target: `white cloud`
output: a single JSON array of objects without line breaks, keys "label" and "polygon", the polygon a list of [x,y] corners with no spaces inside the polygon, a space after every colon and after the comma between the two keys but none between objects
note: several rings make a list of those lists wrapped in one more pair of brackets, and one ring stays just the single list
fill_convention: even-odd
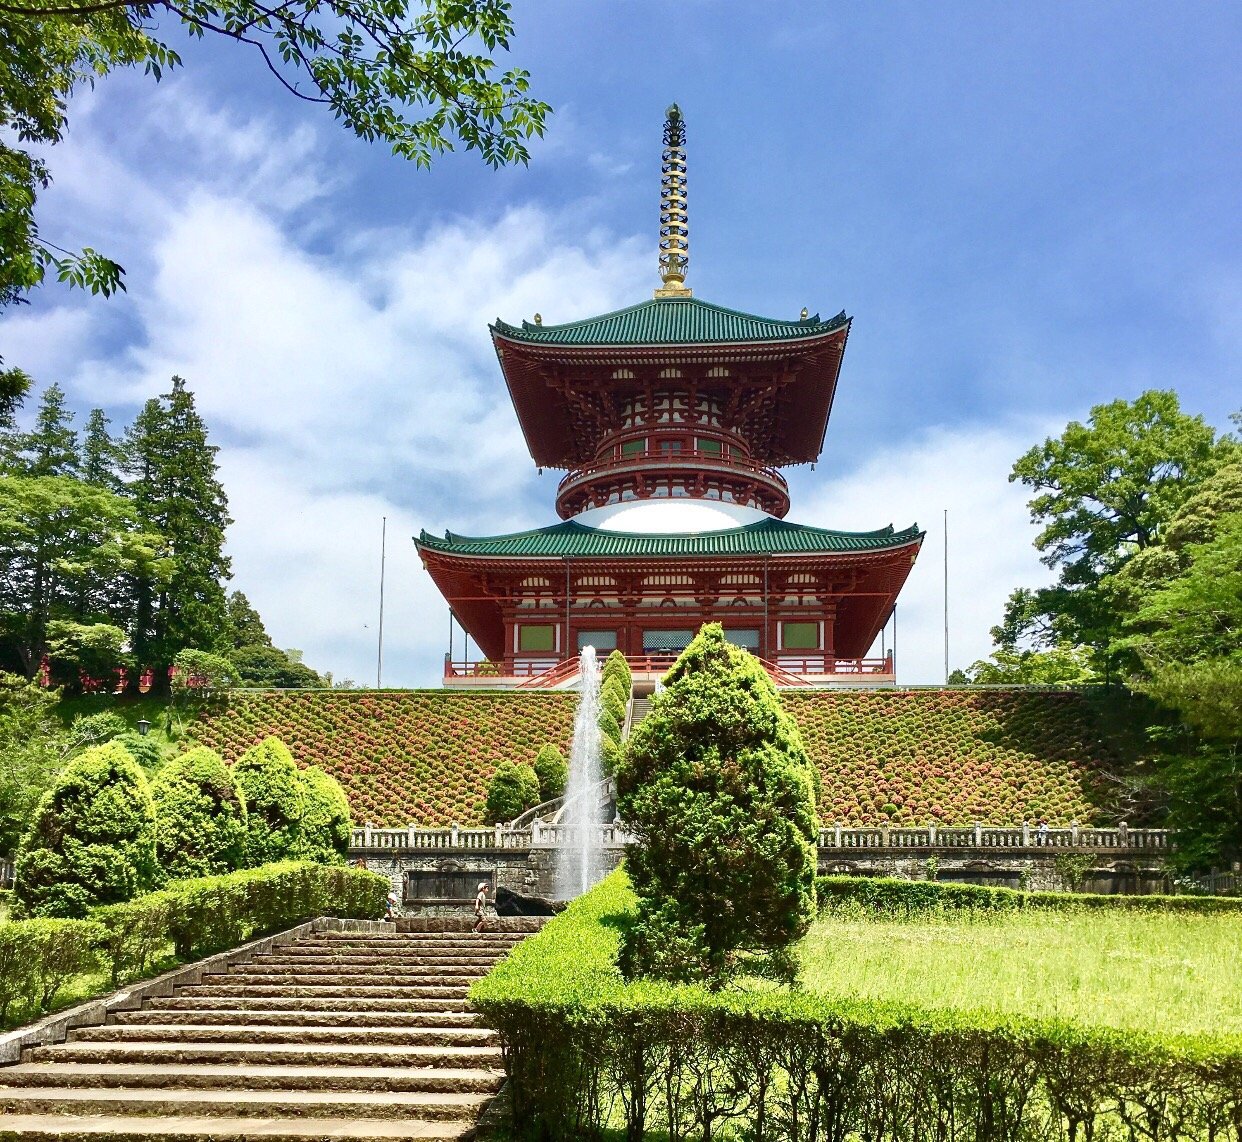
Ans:
[{"label": "white cloud", "polygon": [[964,667],[990,652],[989,628],[1000,621],[1005,599],[1014,587],[1041,585],[1051,578],[1031,544],[1037,529],[1029,523],[1026,488],[1007,482],[1015,458],[1064,423],[1064,418],[931,431],[919,440],[897,444],[874,453],[862,470],[828,483],[819,491],[795,498],[791,519],[848,530],[870,530],[890,522],[900,529],[917,521],[928,533],[917,562],[900,597],[897,609],[898,679],[911,685],[944,682],[944,648],[943,511],[949,511],[949,627],[950,669]]}]

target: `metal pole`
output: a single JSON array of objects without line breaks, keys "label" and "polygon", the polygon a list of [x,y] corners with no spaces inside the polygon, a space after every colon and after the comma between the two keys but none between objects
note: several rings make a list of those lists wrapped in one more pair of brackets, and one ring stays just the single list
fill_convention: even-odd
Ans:
[{"label": "metal pole", "polygon": [[943,547],[944,565],[943,569],[944,613],[944,668],[945,684],[948,685],[949,673],[949,587],[948,538],[948,512],[946,507],[944,511],[944,542]]},{"label": "metal pole", "polygon": [[449,632],[448,655],[450,663],[452,662],[452,657],[454,634],[454,613],[450,604],[449,611]]},{"label": "metal pole", "polygon": [[895,680],[897,665],[897,609],[895,604],[892,613],[893,624],[892,645],[893,662],[894,680]]},{"label": "metal pole", "polygon": [[566,611],[565,615],[566,619],[562,650],[564,660],[568,660],[570,655],[571,590],[570,570],[571,568],[570,557],[566,556],[565,561],[565,585],[566,599],[565,603]]},{"label": "metal pole", "polygon": [[383,623],[384,619],[384,596],[386,561],[386,515],[382,519],[381,558],[381,572],[379,602],[379,623],[377,653],[377,678],[376,689],[381,688],[382,680]]},{"label": "metal pole", "polygon": [[764,562],[764,584],[763,591],[764,613],[764,658],[769,661],[774,661],[770,644],[769,585],[769,557],[765,553]]}]

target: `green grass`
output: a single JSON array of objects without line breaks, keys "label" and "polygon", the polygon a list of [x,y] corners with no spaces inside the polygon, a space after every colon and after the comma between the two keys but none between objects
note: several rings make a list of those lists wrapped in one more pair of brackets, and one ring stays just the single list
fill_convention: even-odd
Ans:
[{"label": "green grass", "polygon": [[956,913],[903,920],[871,918],[845,912],[823,914],[800,945],[801,979],[807,990],[837,997],[873,998],[940,1008],[1062,1019],[1116,1028],[1180,1035],[1242,1035],[1242,918],[1228,915],[1144,914],[1122,912]]}]

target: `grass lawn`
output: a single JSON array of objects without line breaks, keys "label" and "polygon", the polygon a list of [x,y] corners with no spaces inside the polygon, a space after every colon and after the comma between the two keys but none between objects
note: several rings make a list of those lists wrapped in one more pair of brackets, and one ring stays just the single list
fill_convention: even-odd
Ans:
[{"label": "grass lawn", "polygon": [[1242,1034],[1242,916],[1074,912],[956,913],[905,920],[826,913],[818,919],[799,947],[802,982],[807,989],[828,994],[880,998],[932,1007],[988,1010],[1176,1034]]}]

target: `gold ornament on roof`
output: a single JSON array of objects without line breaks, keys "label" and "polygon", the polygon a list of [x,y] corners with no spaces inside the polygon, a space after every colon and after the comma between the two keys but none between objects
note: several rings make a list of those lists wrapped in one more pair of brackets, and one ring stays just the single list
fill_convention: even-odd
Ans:
[{"label": "gold ornament on roof", "polygon": [[690,297],[692,291],[684,285],[688,264],[688,216],[685,135],[685,124],[678,104],[673,104],[667,109],[663,135],[664,148],[661,165],[660,245],[659,268],[663,286],[655,291],[655,297]]}]

